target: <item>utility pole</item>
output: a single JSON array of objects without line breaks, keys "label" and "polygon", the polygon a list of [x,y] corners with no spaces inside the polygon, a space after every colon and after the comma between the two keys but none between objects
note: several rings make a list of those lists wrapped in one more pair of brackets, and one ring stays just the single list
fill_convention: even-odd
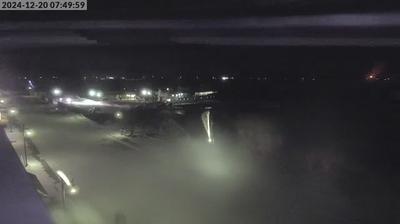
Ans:
[{"label": "utility pole", "polygon": [[24,151],[24,164],[26,168],[28,166],[27,151],[27,145],[25,133],[25,126],[26,125],[22,124],[23,139]]},{"label": "utility pole", "polygon": [[61,186],[61,198],[63,207],[65,208],[66,194],[65,184],[63,180],[60,178]]}]

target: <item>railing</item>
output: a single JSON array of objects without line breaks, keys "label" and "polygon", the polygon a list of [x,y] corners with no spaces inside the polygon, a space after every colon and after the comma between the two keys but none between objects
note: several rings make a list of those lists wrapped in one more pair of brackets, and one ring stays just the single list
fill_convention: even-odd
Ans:
[{"label": "railing", "polygon": [[33,183],[21,163],[10,142],[5,133],[5,131],[2,127],[0,130],[0,144],[1,148],[0,153],[0,179],[2,186],[0,189],[0,200],[2,205],[0,209],[0,223],[27,224],[25,223],[34,224],[48,224],[52,223],[48,211],[35,190]]}]

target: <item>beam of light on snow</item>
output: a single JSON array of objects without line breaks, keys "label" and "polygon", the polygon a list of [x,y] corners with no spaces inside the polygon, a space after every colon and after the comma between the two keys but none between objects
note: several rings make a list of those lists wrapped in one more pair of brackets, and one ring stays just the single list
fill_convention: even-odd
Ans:
[{"label": "beam of light on snow", "polygon": [[70,195],[74,195],[78,193],[79,192],[79,188],[77,186],[73,186],[71,182],[64,172],[60,170],[59,170],[56,172],[57,174],[68,188],[67,194],[68,192]]},{"label": "beam of light on snow", "polygon": [[70,186],[68,187],[72,186],[72,185],[69,179],[63,171],[59,170],[56,172],[57,174],[67,186]]},{"label": "beam of light on snow", "polygon": [[206,111],[201,115],[203,123],[203,124],[207,134],[208,140],[209,143],[213,142],[212,133],[211,127],[212,127],[211,121],[210,118],[210,111]]},{"label": "beam of light on snow", "polygon": [[82,106],[101,106],[106,105],[102,102],[88,99],[84,99],[80,101],[73,101],[69,104],[75,105]]}]

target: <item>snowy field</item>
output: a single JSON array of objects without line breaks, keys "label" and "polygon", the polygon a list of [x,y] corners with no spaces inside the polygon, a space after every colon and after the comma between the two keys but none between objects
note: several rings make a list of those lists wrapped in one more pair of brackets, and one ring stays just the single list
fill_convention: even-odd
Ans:
[{"label": "snowy field", "polygon": [[207,139],[198,139],[193,137],[171,140],[143,137],[126,141],[119,133],[118,128],[111,125],[99,125],[78,114],[68,113],[49,113],[43,107],[33,106],[21,110],[21,119],[28,127],[36,130],[32,139],[42,156],[54,170],[63,170],[79,187],[79,194],[69,198],[66,213],[57,210],[53,211],[56,222],[61,224],[68,223],[96,224],[115,223],[115,218],[118,213],[129,223],[163,224],[250,223],[357,223],[361,220],[367,220],[369,215],[348,196],[341,191],[335,172],[315,172],[304,170],[295,173],[279,166],[268,166],[256,159],[243,146],[232,144],[227,140],[219,139],[213,144],[207,143]]}]

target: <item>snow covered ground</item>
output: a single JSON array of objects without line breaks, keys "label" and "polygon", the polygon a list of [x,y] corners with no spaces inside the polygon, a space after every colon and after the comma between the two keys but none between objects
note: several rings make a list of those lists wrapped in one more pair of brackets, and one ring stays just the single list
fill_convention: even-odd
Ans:
[{"label": "snow covered ground", "polygon": [[97,124],[80,115],[71,113],[60,114],[47,112],[44,108],[35,108],[31,105],[21,110],[20,119],[36,132],[32,139],[41,155],[54,170],[63,170],[80,189],[79,194],[68,198],[67,213],[56,210],[53,213],[57,223],[78,223],[91,224],[114,223],[117,213],[125,218],[127,223],[169,223],[173,224],[238,223],[353,223],[358,220],[358,212],[347,197],[341,193],[330,173],[288,173],[283,170],[268,169],[258,164],[246,150],[221,139],[212,144],[207,143],[207,139],[184,138],[169,141],[153,138],[140,138],[122,142],[118,129],[111,126]]}]

